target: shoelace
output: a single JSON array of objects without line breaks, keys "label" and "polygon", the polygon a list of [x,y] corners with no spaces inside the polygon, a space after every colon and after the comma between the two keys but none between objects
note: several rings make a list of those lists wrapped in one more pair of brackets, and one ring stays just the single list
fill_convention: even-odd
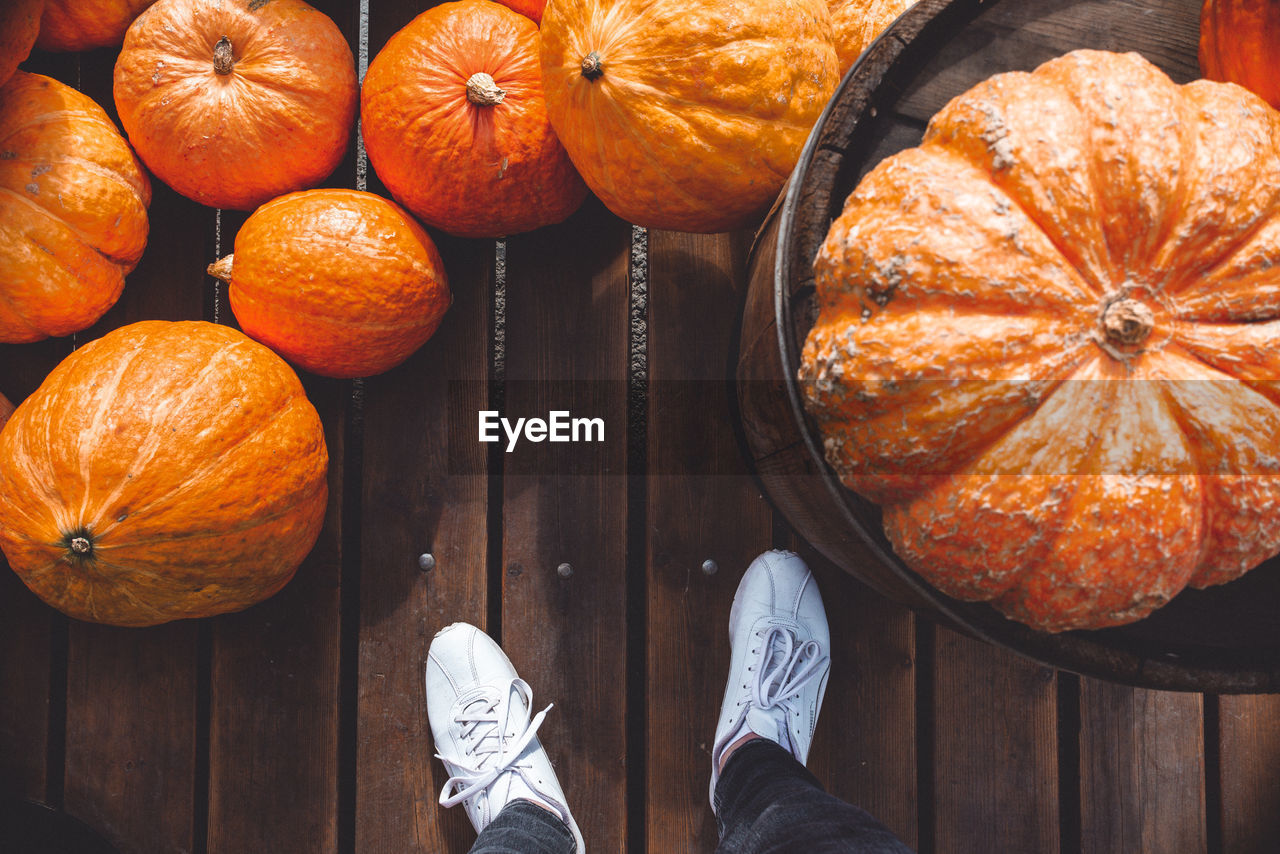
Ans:
[{"label": "shoelace", "polygon": [[[828,660],[819,643],[813,640],[798,644],[794,633],[789,629],[775,625],[762,635],[762,646],[755,670],[755,677],[749,700],[751,706],[767,712],[780,707],[788,719],[798,711],[795,702],[800,692],[807,684],[820,676]],[[784,729],[790,742],[790,728]],[[790,744],[791,750],[795,754],[795,746]]]},{"label": "shoelace", "polygon": [[[567,806],[543,791],[528,774],[530,764],[516,762],[534,738],[552,703],[529,720],[528,711],[531,706],[532,690],[525,681],[517,677],[511,680],[506,687],[506,714],[500,718],[499,709],[503,704],[501,694],[479,698],[457,713],[453,720],[461,726],[461,738],[467,746],[466,755],[477,760],[472,767],[436,753],[437,758],[449,763],[459,770],[444,783],[439,802],[443,807],[452,807],[485,790],[505,773],[515,773],[557,811],[563,821],[568,823],[570,814]],[[518,705],[525,715],[523,729],[510,738],[505,735],[513,715],[519,715]],[[510,695],[513,690],[519,694],[524,703],[514,703]]]}]

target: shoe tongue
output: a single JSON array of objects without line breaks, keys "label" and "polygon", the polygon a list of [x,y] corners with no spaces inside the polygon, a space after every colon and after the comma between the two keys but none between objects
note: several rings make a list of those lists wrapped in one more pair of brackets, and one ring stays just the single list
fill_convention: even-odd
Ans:
[{"label": "shoe tongue", "polygon": [[776,742],[793,753],[790,738],[784,722],[780,718],[777,707],[772,712],[753,707],[748,710],[745,724],[751,731],[765,738]]}]

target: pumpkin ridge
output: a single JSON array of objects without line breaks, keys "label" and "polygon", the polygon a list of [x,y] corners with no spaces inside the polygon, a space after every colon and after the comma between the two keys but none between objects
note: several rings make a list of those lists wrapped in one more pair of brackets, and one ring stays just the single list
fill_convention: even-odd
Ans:
[{"label": "pumpkin ridge", "polygon": [[[196,486],[206,473],[218,467],[225,457],[245,443],[267,429],[295,408],[297,404],[297,396],[289,398],[288,402],[273,412],[269,418],[260,420],[261,429],[256,432],[247,433],[225,447],[216,456],[206,459],[202,465],[192,471],[190,476],[175,488],[156,496],[153,500],[140,507],[131,509],[129,515],[133,516],[151,511],[158,506],[182,497],[188,489]],[[100,540],[121,523],[108,517],[106,525],[100,529],[97,536]],[[118,496],[125,483],[121,483],[111,497],[112,501]],[[110,501],[102,501],[103,513],[109,513]]]},{"label": "pumpkin ridge", "polygon": [[[105,260],[122,269],[122,275],[131,271],[140,259],[142,252],[141,248],[136,254],[122,257],[115,256],[101,249],[92,238],[81,228],[64,219],[58,217],[56,212],[43,204],[43,197],[38,195],[35,199],[8,186],[0,185],[0,192],[6,193],[11,197],[19,200],[32,210],[38,212],[45,220],[65,229],[83,244]],[[55,256],[54,261],[65,270],[73,272]],[[108,174],[118,181],[118,176]]]},{"label": "pumpkin ridge", "polygon": [[139,199],[145,209],[149,194],[144,191],[140,184],[136,184],[126,175],[122,174],[116,170],[108,168],[88,158],[72,154],[65,154],[57,157],[42,157],[20,156],[9,159],[10,163],[22,162],[35,163],[39,161],[53,165],[75,165],[96,176],[111,179],[129,188]]},{"label": "pumpkin ridge", "polygon": [[[90,121],[100,125],[104,124],[102,117],[91,111],[71,108],[62,108],[57,110],[41,113],[29,118],[23,123],[10,126],[7,133],[0,137],[0,145],[19,132],[57,121],[64,121],[70,119],[78,119]],[[112,124],[111,126],[112,132],[119,133]]]}]

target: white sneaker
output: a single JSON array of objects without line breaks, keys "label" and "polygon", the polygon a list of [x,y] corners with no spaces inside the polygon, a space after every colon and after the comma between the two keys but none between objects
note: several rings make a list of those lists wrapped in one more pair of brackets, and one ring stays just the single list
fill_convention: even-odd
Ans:
[{"label": "white sneaker", "polygon": [[447,808],[462,802],[477,833],[484,829],[510,800],[526,799],[550,808],[569,827],[576,842],[578,854],[586,854],[582,835],[566,804],[565,797],[549,759],[535,734],[552,705],[531,717],[531,689],[518,675],[502,649],[478,628],[465,623],[453,623],[437,633],[430,646],[425,673],[428,718],[436,750],[450,776],[441,793],[440,803]]},{"label": "white sneaker", "polygon": [[787,551],[768,551],[758,557],[746,570],[734,598],[729,621],[731,664],[713,747],[710,792],[712,808],[724,750],[750,732],[775,742],[790,751],[800,763],[805,764],[830,673],[829,630],[822,599],[808,567],[798,555]]}]

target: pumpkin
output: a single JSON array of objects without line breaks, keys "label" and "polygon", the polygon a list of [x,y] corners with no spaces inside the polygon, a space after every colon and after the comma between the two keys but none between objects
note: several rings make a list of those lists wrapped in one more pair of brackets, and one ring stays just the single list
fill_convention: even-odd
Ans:
[{"label": "pumpkin", "polygon": [[0,393],[0,430],[2,430],[15,409],[11,402]]},{"label": "pumpkin", "polygon": [[52,51],[77,51],[120,45],[128,27],[141,11],[156,0],[46,0],[37,44],[40,49]]},{"label": "pumpkin", "polygon": [[39,31],[41,15],[44,7],[44,0],[9,0],[0,10],[0,87],[5,84],[17,68],[29,55]]},{"label": "pumpkin", "polygon": [[819,316],[805,343],[800,373],[807,409],[824,436],[825,456],[847,486],[882,505],[885,534],[904,563],[953,598],[989,601],[1007,615],[1046,632],[1117,625],[1141,619],[1185,588],[1226,583],[1280,550],[1280,265],[1280,115],[1242,87],[1205,81],[1179,86],[1138,55],[1079,50],[1025,73],[1000,74],[959,96],[932,118],[922,144],[886,159],[864,177],[833,224],[814,264]]},{"label": "pumpkin", "polygon": [[1205,0],[1201,10],[1199,60],[1203,76],[1213,80],[1234,82],[1244,86],[1262,97],[1274,107],[1280,108],[1280,4],[1271,0]]},{"label": "pumpkin", "polygon": [[442,259],[428,234],[400,207],[371,193],[347,190],[312,190],[282,196],[254,211],[237,233],[233,253],[210,267],[208,272],[228,282],[230,305],[243,331],[306,370],[326,376],[346,378],[378,374],[402,362],[433,334],[452,300]]},{"label": "pumpkin", "polygon": [[505,6],[531,19],[536,23],[540,23],[547,0],[498,0]]},{"label": "pumpkin", "polygon": [[0,91],[0,244],[0,342],[29,342],[68,334],[90,326],[118,300],[126,276],[139,260],[147,241],[150,185],[140,163],[103,110],[86,95],[48,77],[17,71]]},{"label": "pumpkin", "polygon": [[747,226],[773,201],[792,170],[810,129],[834,90],[839,74],[827,4],[819,0],[558,0],[546,8],[541,27],[542,80],[551,123],[590,189],[618,216],[640,226],[696,232],[716,232]]},{"label": "pumpkin", "polygon": [[325,514],[327,454],[321,422],[292,369],[273,352],[231,328],[202,322],[145,321],[120,328],[72,352],[17,410],[0,437],[0,548],[24,583],[49,604],[76,619],[128,626],[142,626],[239,610],[273,595],[290,579],[316,540]]},{"label": "pumpkin", "polygon": [[209,206],[250,210],[278,195],[316,185],[335,169],[347,149],[358,94],[351,50],[333,20],[300,0],[159,0],[131,24],[115,67],[113,92],[122,125],[143,161],[158,177],[182,195]]},{"label": "pumpkin", "polygon": [[828,0],[835,34],[835,45],[842,75],[850,69],[867,47],[903,13],[918,0]]},{"label": "pumpkin", "polygon": [[371,63],[362,87],[361,128],[371,165],[393,196],[427,224],[464,237],[496,237],[527,231],[564,220],[581,205],[587,191],[547,120],[538,67],[538,29],[530,19],[489,0],[465,0],[440,5],[424,12],[393,36]]}]

